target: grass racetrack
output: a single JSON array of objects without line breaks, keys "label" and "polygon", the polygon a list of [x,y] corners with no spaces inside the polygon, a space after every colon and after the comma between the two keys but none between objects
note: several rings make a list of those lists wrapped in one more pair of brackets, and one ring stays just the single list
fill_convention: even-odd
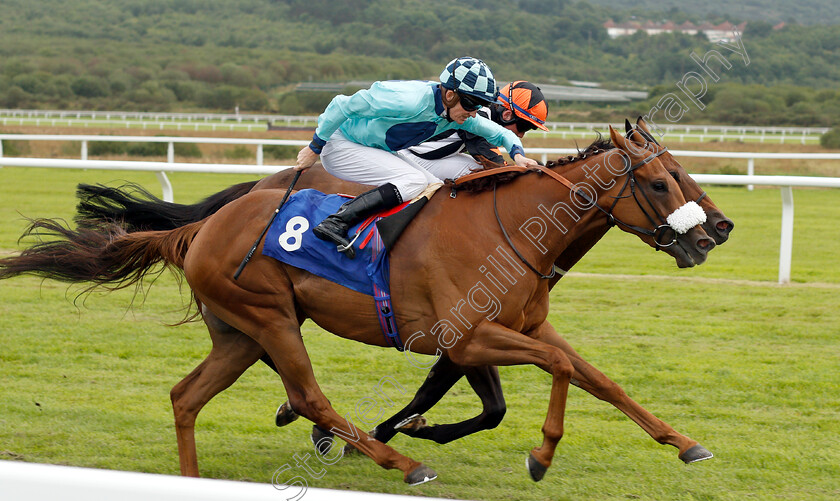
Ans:
[{"label": "grass racetrack", "polygon": [[[396,471],[384,471],[365,457],[352,456],[326,467],[311,458],[320,479],[294,468],[281,481],[301,474],[311,486],[468,499],[647,499],[666,500],[769,499],[835,499],[840,497],[840,269],[835,262],[840,252],[840,191],[796,189],[792,285],[776,286],[781,208],[779,190],[708,187],[710,195],[736,225],[730,241],[712,252],[707,265],[679,271],[670,257],[653,251],[636,238],[614,229],[554,290],[550,319],[559,332],[585,357],[654,414],[714,452],[714,459],[685,467],[672,447],[659,445],[616,409],[576,388],[570,390],[565,435],[544,481],[532,483],[523,467],[527,452],[542,442],[541,428],[547,407],[550,377],[533,366],[500,368],[509,412],[499,427],[443,446],[398,435],[391,443],[397,450],[436,469],[437,481],[409,488]],[[211,345],[202,324],[168,327],[183,318],[182,306],[190,296],[165,274],[143,296],[127,291],[76,298],[76,288],[27,276],[0,282],[0,459],[172,474],[180,471],[168,390],[203,359]],[[314,454],[308,438],[310,424],[302,419],[282,430],[273,425],[273,412],[286,397],[277,375],[258,363],[227,391],[212,400],[199,416],[196,431],[200,469],[206,477],[269,482],[278,467],[295,464],[294,455]],[[426,374],[393,350],[371,348],[332,336],[308,322],[303,333],[320,385],[340,414],[351,413],[386,375],[406,389],[386,393],[399,406],[406,404]],[[19,216],[72,218],[76,183],[138,181],[159,194],[159,185],[151,173],[2,168],[0,172],[0,254],[20,250],[16,241],[27,223]],[[250,176],[172,174],[177,202],[190,203]],[[433,423],[453,422],[478,414],[481,406],[463,381],[427,417]]]}]

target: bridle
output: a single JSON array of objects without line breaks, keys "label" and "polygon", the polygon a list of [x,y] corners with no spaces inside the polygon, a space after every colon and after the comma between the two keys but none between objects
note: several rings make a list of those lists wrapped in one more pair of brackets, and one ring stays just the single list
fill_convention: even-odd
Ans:
[{"label": "bridle", "polygon": [[[625,136],[627,140],[634,131],[638,133],[648,142],[654,144],[663,148],[667,150],[667,147],[662,146],[651,134],[644,129],[636,125],[630,128],[627,132]],[[699,197],[695,201],[698,205],[703,199],[707,197],[707,192],[702,191]]]},{"label": "bridle", "polygon": [[[672,240],[666,243],[660,241],[672,228],[661,215],[652,203],[646,191],[637,181],[635,175],[635,170],[645,165],[668,151],[666,147],[662,147],[659,151],[653,153],[637,163],[630,166],[623,186],[618,195],[614,197],[613,202],[608,211],[604,211],[600,206],[594,205],[608,216],[608,227],[619,225],[634,231],[653,238],[656,250],[674,245],[678,240],[676,231]],[[619,200],[631,196],[633,197],[639,208],[654,228],[653,230],[625,223],[615,218],[612,213]],[[640,193],[654,214],[652,215],[647,211],[639,198]],[[629,185],[631,195],[623,195]],[[622,157],[626,162],[628,158]]]},{"label": "bridle", "polygon": [[[528,168],[516,166],[507,166],[480,172],[461,177],[455,181],[455,187],[471,180],[490,175],[507,172],[518,172],[535,171],[546,174],[570,190],[572,196],[578,196],[587,205],[595,208],[607,216],[607,227],[620,226],[646,236],[650,236],[654,241],[656,250],[669,247],[677,243],[678,235],[655,208],[645,190],[636,180],[635,171],[668,151],[666,147],[660,145],[661,149],[652,153],[638,162],[626,168],[626,179],[620,191],[608,209],[601,206],[582,190],[573,184],[565,177],[542,165],[532,168]],[[645,228],[627,223],[616,217],[613,213],[619,199],[634,197],[635,202],[651,224],[653,229]],[[549,274],[544,274],[538,270],[526,259],[513,243],[501,220],[497,206],[496,185],[493,187],[493,204],[495,216],[505,240],[522,262],[542,279],[552,279],[556,274],[557,270],[554,266]],[[673,231],[673,238],[670,242],[664,243],[660,241],[669,231]],[[638,194],[647,202],[653,214],[646,210]],[[631,161],[623,151],[621,156],[626,166]],[[623,195],[629,186],[630,195]],[[705,192],[698,200],[705,198]]]}]

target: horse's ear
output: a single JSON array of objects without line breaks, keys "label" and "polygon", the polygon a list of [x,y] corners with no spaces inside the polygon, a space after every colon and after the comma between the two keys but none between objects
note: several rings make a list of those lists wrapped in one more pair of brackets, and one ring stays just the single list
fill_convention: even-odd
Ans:
[{"label": "horse's ear", "polygon": [[[636,143],[637,145],[644,146],[645,138],[635,130],[629,120],[630,119],[625,118],[625,138],[630,141]],[[640,137],[634,137],[638,135]]]},{"label": "horse's ear", "polygon": [[643,135],[645,136],[647,140],[653,143],[659,145],[658,141],[654,138],[648,125],[644,119],[640,115],[636,122],[637,128],[642,131]]},{"label": "horse's ear", "polygon": [[645,144],[644,142],[640,143],[632,139],[623,136],[610,126],[609,129],[612,142],[618,148],[626,153],[626,154],[639,156],[643,155],[645,151],[644,148]]},{"label": "horse's ear", "polygon": [[610,125],[609,127],[609,131],[612,143],[622,150],[627,150],[627,146],[624,137],[620,134]]},{"label": "horse's ear", "polygon": [[[627,141],[630,141],[643,148],[647,146],[647,140],[645,136],[636,129],[633,129],[631,125],[631,128],[627,132],[626,137]],[[627,123],[629,124],[629,120]]]},{"label": "horse's ear", "polygon": [[651,134],[650,130],[647,124],[644,119],[640,116],[639,115],[635,124],[649,135]]}]

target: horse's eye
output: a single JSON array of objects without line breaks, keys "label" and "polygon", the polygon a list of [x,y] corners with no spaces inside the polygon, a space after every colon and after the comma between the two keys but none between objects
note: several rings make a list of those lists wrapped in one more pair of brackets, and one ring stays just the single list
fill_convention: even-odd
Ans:
[{"label": "horse's eye", "polygon": [[652,187],[655,191],[660,192],[664,192],[668,191],[668,189],[667,184],[663,181],[654,181],[652,185]]}]

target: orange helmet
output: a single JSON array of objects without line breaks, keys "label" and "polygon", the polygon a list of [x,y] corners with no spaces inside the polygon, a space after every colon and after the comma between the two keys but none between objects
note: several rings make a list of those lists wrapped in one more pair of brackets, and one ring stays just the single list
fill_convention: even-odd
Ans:
[{"label": "orange helmet", "polygon": [[499,94],[499,99],[504,107],[512,111],[517,119],[524,120],[533,126],[528,128],[538,128],[544,131],[549,131],[544,124],[547,118],[548,107],[544,97],[540,89],[532,83],[525,81],[515,81],[503,87]]}]

